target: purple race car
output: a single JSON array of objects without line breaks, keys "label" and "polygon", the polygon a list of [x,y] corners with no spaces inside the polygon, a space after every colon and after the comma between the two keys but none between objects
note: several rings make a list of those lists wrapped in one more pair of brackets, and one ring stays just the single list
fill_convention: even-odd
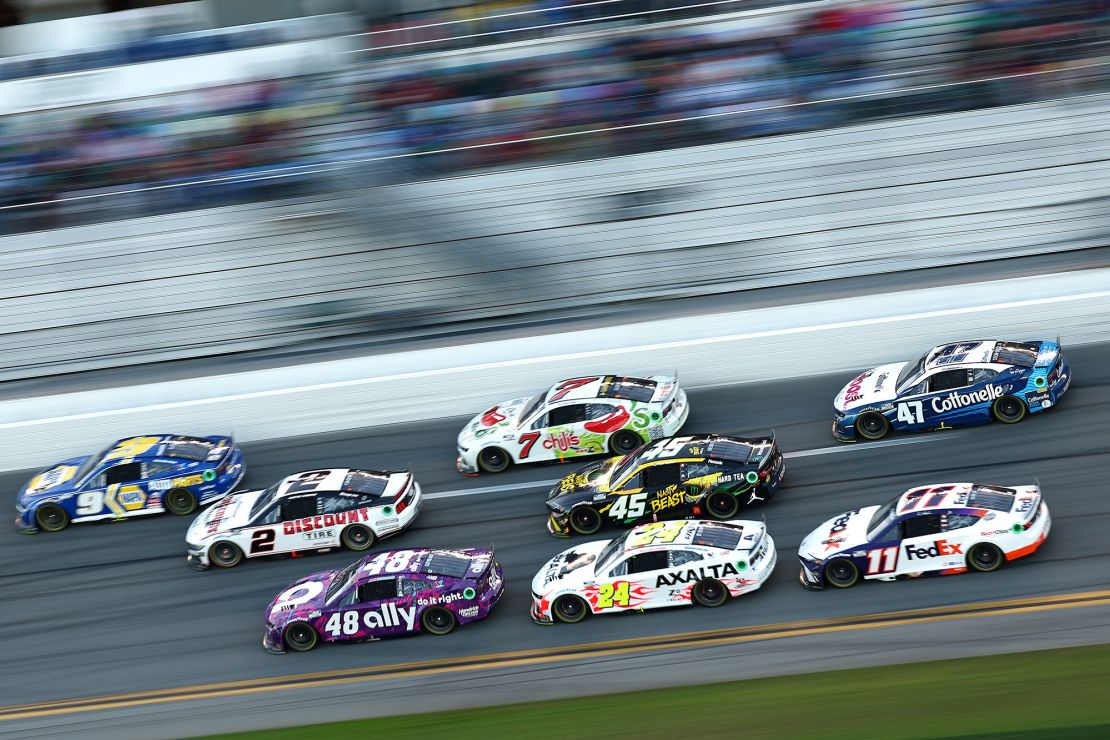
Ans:
[{"label": "purple race car", "polygon": [[309,651],[321,641],[361,641],[425,631],[437,635],[448,634],[458,625],[484,619],[503,594],[502,571],[491,550],[477,549],[449,550],[416,549],[387,551],[368,555],[343,569],[319,572],[290,584],[268,607],[263,645],[267,651],[280,654],[287,648],[297,651]]}]

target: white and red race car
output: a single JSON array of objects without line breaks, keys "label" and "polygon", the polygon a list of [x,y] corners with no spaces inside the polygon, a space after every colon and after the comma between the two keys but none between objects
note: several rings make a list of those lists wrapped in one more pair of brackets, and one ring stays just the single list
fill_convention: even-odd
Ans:
[{"label": "white and red race car", "polygon": [[353,551],[367,551],[379,539],[401,532],[412,523],[420,509],[422,493],[409,471],[391,472],[342,468],[308,471],[289,476],[267,489],[236,492],[222,498],[193,521],[186,535],[188,561],[194,568],[203,569],[211,565],[227,568],[236,566],[245,558],[333,548],[341,545]]},{"label": "white and red race car", "polygon": [[774,543],[762,522],[740,520],[722,521],[683,520],[656,522],[635,527],[616,539],[595,541],[577,545],[548,560],[532,580],[532,620],[540,624],[575,623],[592,614],[693,604],[711,607],[721,606],[731,597],[759,589],[773,571],[777,556]]},{"label": "white and red race car", "polygon": [[869,506],[840,514],[821,525],[803,540],[798,551],[801,562],[800,581],[807,589],[816,590],[829,586],[847,588],[863,579],[892,580],[914,577],[961,573],[971,570],[987,573],[1037,550],[1050,532],[1051,518],[1037,485],[1006,487],[968,483],[930,485],[913,488],[883,506]]},{"label": "white and red race car", "polygon": [[608,375],[592,375],[566,380],[535,396],[515,399],[498,404],[478,415],[459,433],[457,468],[462,474],[500,473],[514,463],[560,460],[603,454],[624,455],[651,441],[676,434],[687,419],[689,411],[685,392],[679,387],[677,378],[664,376],[631,377]]}]

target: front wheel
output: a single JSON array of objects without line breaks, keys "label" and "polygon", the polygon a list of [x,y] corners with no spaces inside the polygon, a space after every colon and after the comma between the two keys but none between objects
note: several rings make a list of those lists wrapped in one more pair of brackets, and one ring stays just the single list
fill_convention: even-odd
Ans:
[{"label": "front wheel", "polygon": [[45,531],[52,532],[60,531],[68,526],[70,522],[69,516],[63,508],[56,504],[44,504],[37,509],[35,513],[35,521],[39,528]]},{"label": "front wheel", "polygon": [[218,567],[225,568],[230,568],[239,564],[243,558],[243,553],[241,549],[233,543],[225,541],[218,541],[211,546],[209,550],[209,559],[212,564]]},{"label": "front wheel", "polygon": [[998,569],[1004,561],[1004,555],[998,547],[989,543],[979,543],[972,547],[967,554],[967,563],[970,569],[980,572],[991,572]]},{"label": "front wheel", "polygon": [[345,528],[342,532],[340,537],[342,545],[348,549],[354,551],[363,551],[367,550],[374,544],[375,538],[373,531],[364,525],[360,524],[354,524]]},{"label": "front wheel", "polygon": [[304,622],[293,622],[286,627],[283,631],[283,635],[286,646],[295,651],[304,652],[311,650],[319,643],[319,635],[312,626]]},{"label": "front wheel", "polygon": [[859,569],[854,562],[845,558],[836,558],[827,564],[825,570],[825,577],[828,584],[838,588],[848,588],[856,584],[860,578],[860,573]]},{"label": "front wheel", "polygon": [[729,592],[725,586],[720,582],[714,579],[706,579],[696,583],[692,591],[692,597],[695,603],[705,607],[715,607],[723,605],[727,600],[729,596]]},{"label": "front wheel", "polygon": [[736,496],[726,491],[714,491],[706,498],[706,511],[714,518],[720,520],[727,520],[735,516],[739,508],[739,502]]},{"label": "front wheel", "polygon": [[511,459],[508,453],[503,449],[496,447],[489,447],[480,451],[478,458],[478,465],[481,470],[488,473],[499,473],[505,471],[511,463]]},{"label": "front wheel", "polygon": [[1027,408],[1025,404],[1021,399],[1014,396],[1006,395],[995,400],[991,408],[993,417],[1000,422],[1008,424],[1012,424],[1020,422],[1027,415]]},{"label": "front wheel", "polygon": [[626,455],[636,450],[644,444],[642,438],[637,434],[629,430],[621,430],[612,435],[609,442],[610,451],[615,455]]},{"label": "front wheel", "polygon": [[602,528],[602,519],[597,510],[589,506],[579,506],[572,509],[569,519],[569,526],[576,533],[582,535],[591,535],[596,533]]},{"label": "front wheel", "polygon": [[177,488],[171,490],[165,495],[164,502],[164,506],[167,511],[175,515],[182,516],[188,515],[196,511],[198,504],[197,498],[193,493],[186,489]]},{"label": "front wheel", "polygon": [[582,598],[575,595],[564,595],[557,598],[553,605],[553,611],[556,618],[560,621],[566,623],[577,623],[582,621],[590,612],[586,603]]},{"label": "front wheel", "polygon": [[860,437],[871,441],[878,440],[885,436],[890,431],[890,424],[886,417],[877,412],[865,412],[859,416],[855,424],[857,433]]},{"label": "front wheel", "polygon": [[457,621],[453,613],[446,609],[439,607],[434,607],[426,610],[421,617],[421,623],[425,631],[437,635],[445,635],[451,632],[455,628]]}]

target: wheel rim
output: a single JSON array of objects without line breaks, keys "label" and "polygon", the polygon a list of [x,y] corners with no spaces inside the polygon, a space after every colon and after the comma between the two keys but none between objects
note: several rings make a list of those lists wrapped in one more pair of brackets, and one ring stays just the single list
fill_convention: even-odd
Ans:
[{"label": "wheel rim", "polygon": [[223,563],[231,563],[235,558],[235,552],[233,547],[229,544],[222,544],[217,546],[214,551],[216,559]]},{"label": "wheel rim", "polygon": [[60,526],[64,519],[61,511],[54,507],[47,507],[42,510],[39,515],[40,519],[40,523],[47,527],[52,528]]},{"label": "wheel rim", "polygon": [[439,611],[434,611],[429,616],[429,623],[437,629],[443,629],[450,625],[450,621],[449,615],[445,612]]},{"label": "wheel rim", "polygon": [[614,439],[614,447],[618,452],[627,454],[639,447],[639,440],[633,440],[632,435],[628,434],[618,434]]},{"label": "wheel rim", "polygon": [[506,466],[508,459],[506,454],[502,451],[493,447],[492,449],[483,450],[481,454],[482,459],[488,469],[493,470],[500,470]]},{"label": "wheel rim", "polygon": [[723,595],[723,589],[719,584],[713,583],[708,583],[700,585],[699,589],[702,599],[709,603],[715,603],[721,599]]},{"label": "wheel rim", "polygon": [[853,570],[851,565],[846,562],[841,560],[831,564],[829,568],[829,575],[835,582],[844,583],[852,580]]},{"label": "wheel rim", "polygon": [[291,627],[287,633],[287,638],[291,644],[303,647],[311,644],[313,638],[311,630],[307,625],[302,624],[298,624]]},{"label": "wheel rim", "polygon": [[573,598],[563,598],[558,601],[557,610],[561,616],[571,620],[575,619],[583,613],[583,608],[581,602]]},{"label": "wheel rim", "polygon": [[877,434],[882,430],[883,426],[880,418],[874,415],[868,415],[861,421],[861,425],[864,430],[870,434]]},{"label": "wheel rim", "polygon": [[725,517],[734,513],[736,506],[736,498],[730,494],[719,492],[711,497],[708,503],[708,507],[713,514],[720,517]]},{"label": "wheel rim", "polygon": [[1010,419],[1017,418],[1021,412],[1020,402],[1012,398],[1006,398],[1001,401],[1000,406],[1000,411],[1002,415]]},{"label": "wheel rim", "polygon": [[990,567],[996,564],[997,560],[996,554],[992,549],[984,547],[979,547],[975,549],[973,556],[974,561],[979,565],[985,567]]},{"label": "wheel rim", "polygon": [[576,530],[584,534],[590,534],[596,531],[600,526],[600,515],[595,511],[588,507],[580,507],[572,512],[572,522]]},{"label": "wheel rim", "polygon": [[366,544],[368,540],[367,531],[360,527],[356,527],[348,530],[348,540],[353,544],[357,546],[361,546]]}]

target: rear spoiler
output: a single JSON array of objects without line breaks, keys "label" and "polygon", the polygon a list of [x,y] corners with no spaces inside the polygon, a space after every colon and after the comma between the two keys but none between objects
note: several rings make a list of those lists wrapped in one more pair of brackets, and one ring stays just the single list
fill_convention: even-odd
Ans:
[{"label": "rear spoiler", "polygon": [[[1038,368],[1051,366],[1060,355],[1062,351],[1062,346],[1058,335],[1054,343],[1042,341],[1034,367]],[[1055,344],[1046,351],[1045,344]]]}]

